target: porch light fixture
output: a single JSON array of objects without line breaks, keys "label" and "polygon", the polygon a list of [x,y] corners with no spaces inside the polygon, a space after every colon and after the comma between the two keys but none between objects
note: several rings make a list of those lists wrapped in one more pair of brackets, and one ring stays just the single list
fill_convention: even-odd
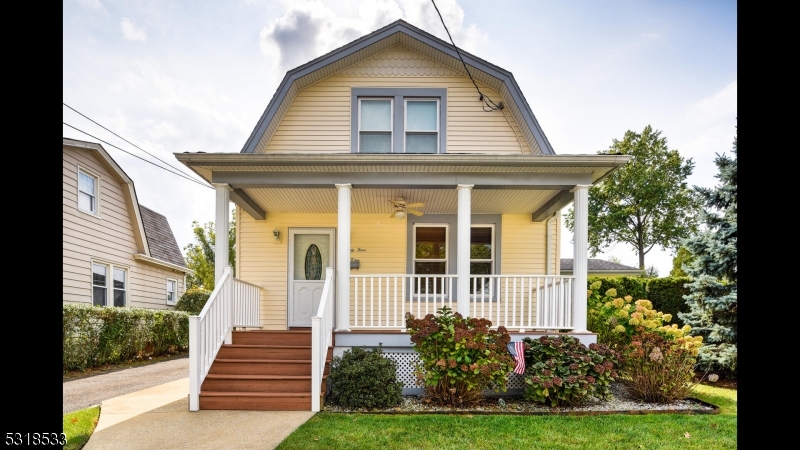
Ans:
[{"label": "porch light fixture", "polygon": [[273,230],[273,235],[275,243],[280,242],[280,232],[277,228]]},{"label": "porch light fixture", "polygon": [[395,212],[395,218],[399,219],[403,219],[406,215],[406,212],[401,210],[402,211],[399,211]]}]

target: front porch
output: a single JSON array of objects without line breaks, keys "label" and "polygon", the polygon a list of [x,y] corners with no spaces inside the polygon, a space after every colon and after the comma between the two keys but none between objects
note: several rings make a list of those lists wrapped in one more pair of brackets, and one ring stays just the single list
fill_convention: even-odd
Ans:
[{"label": "front porch", "polygon": [[[201,346],[192,364],[192,398],[197,398],[221,347],[232,345],[233,327],[261,328],[275,331],[307,326],[311,328],[310,408],[319,411],[327,358],[354,345],[370,346],[371,339],[405,339],[396,354],[412,352],[405,329],[405,313],[424,316],[445,305],[465,316],[484,317],[514,333],[514,339],[546,333],[569,333],[592,339],[586,328],[586,283],[588,188],[627,159],[612,156],[562,157],[463,155],[347,155],[189,154],[177,158],[217,187],[216,235],[227,237],[229,201],[237,204],[237,280],[229,274],[227,241],[216,246],[216,270],[220,283],[200,316],[193,319],[191,350]],[[558,212],[567,204],[575,202],[574,276],[558,275]],[[390,200],[402,197],[423,205],[424,217],[395,216]],[[247,290],[248,317],[239,316],[231,307]],[[317,237],[314,253],[298,244],[303,233]],[[199,409],[199,402],[190,403],[192,410]]]}]

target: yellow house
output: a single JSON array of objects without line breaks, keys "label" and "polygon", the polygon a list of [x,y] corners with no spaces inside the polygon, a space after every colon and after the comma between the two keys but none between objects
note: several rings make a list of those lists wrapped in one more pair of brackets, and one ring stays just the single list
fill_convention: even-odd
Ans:
[{"label": "yellow house", "polygon": [[[596,338],[586,330],[586,283],[588,188],[628,161],[628,155],[556,155],[511,73],[400,20],[288,72],[240,153],[185,153],[175,157],[217,188],[217,235],[227,235],[229,201],[237,205],[237,280],[226,269],[227,245],[216,248],[218,286],[202,314],[190,320],[191,409],[319,409],[327,358],[353,346],[384,346],[387,356],[398,360],[406,393],[416,390],[409,365],[416,358],[404,324],[405,313],[423,316],[446,304],[465,316],[484,317],[514,333],[513,340],[544,333],[571,332],[589,344]],[[575,202],[575,275],[559,274],[559,210]]]}]

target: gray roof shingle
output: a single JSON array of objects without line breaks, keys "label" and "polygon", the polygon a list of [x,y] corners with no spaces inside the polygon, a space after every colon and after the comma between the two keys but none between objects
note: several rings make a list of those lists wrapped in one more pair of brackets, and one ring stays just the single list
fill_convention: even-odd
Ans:
[{"label": "gray roof shingle", "polygon": [[186,263],[165,216],[158,213],[140,204],[139,206],[145,233],[150,252],[150,257],[184,267],[186,267]]},{"label": "gray roof shingle", "polygon": [[[587,271],[619,271],[623,270],[636,271],[640,270],[640,269],[600,259],[587,259]],[[568,259],[562,258],[560,261],[560,270],[573,270],[573,259],[569,258]]]}]

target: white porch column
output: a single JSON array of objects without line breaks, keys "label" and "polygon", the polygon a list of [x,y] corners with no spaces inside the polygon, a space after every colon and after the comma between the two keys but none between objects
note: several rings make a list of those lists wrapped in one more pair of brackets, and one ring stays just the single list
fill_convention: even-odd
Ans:
[{"label": "white porch column", "polygon": [[223,274],[224,268],[229,265],[228,261],[229,257],[229,245],[228,241],[229,229],[229,184],[214,184],[216,191],[215,237],[215,283],[219,282]]},{"label": "white porch column", "polygon": [[470,297],[469,293],[470,257],[471,223],[471,191],[474,185],[469,185],[457,184],[458,198],[457,237],[457,310],[462,316],[466,317],[470,315]]},{"label": "white porch column", "polygon": [[572,316],[574,331],[581,332],[587,332],[587,269],[588,247],[588,205],[589,201],[588,192],[591,185],[578,185],[572,191],[574,195],[574,244],[573,267],[574,281],[573,312]]},{"label": "white porch column", "polygon": [[338,191],[338,221],[337,236],[336,301],[336,308],[337,314],[336,331],[350,331],[349,325],[350,313],[350,284],[349,280],[350,270],[351,199],[352,184],[335,184]]}]

